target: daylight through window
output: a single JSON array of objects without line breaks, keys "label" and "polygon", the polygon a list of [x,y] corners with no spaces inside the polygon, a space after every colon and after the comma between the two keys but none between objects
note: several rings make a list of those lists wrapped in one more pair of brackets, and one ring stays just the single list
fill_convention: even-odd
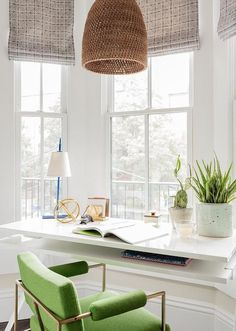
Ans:
[{"label": "daylight through window", "polygon": [[166,213],[178,186],[173,175],[173,171],[177,156],[181,155],[183,162],[183,176],[187,171],[187,163],[190,141],[187,139],[191,113],[191,88],[190,67],[191,53],[155,57],[149,60],[149,67],[147,71],[132,75],[124,76],[115,76],[111,83],[113,87],[112,99],[110,100],[111,146],[111,184],[112,216],[136,219],[142,219],[145,211],[154,210]]},{"label": "daylight through window", "polygon": [[25,62],[15,63],[16,81],[16,105],[17,127],[17,149],[19,152],[17,156],[17,168],[19,172],[18,191],[18,216],[22,219],[38,217],[47,214],[52,214],[56,201],[56,178],[47,178],[47,172],[48,164],[51,152],[57,150],[60,137],[65,137],[66,123],[66,108],[65,97],[62,92],[62,88],[64,73],[64,68],[60,65]]}]

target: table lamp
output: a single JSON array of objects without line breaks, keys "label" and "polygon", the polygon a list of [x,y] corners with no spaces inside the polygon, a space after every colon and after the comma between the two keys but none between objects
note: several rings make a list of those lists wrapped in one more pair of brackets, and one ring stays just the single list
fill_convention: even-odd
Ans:
[{"label": "table lamp", "polygon": [[[47,176],[50,177],[57,177],[57,194],[56,199],[58,205],[58,203],[60,199],[60,190],[61,178],[66,178],[71,177],[71,171],[69,159],[68,154],[67,152],[62,151],[62,145],[61,140],[60,138],[59,144],[59,148],[57,152],[52,152],[48,168]],[[45,218],[54,218],[51,216],[46,216],[46,215],[42,217]]]}]

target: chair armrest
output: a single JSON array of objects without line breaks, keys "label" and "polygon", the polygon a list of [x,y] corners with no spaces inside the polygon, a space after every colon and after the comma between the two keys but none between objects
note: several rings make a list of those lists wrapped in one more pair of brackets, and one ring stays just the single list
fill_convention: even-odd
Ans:
[{"label": "chair armrest", "polygon": [[54,266],[50,267],[49,269],[56,273],[66,277],[72,277],[88,273],[89,267],[86,261],[80,261],[78,262],[72,263]]},{"label": "chair armrest", "polygon": [[130,293],[114,296],[110,298],[99,300],[91,304],[89,308],[91,315],[92,320],[97,321],[110,317],[125,313],[126,312],[140,308],[146,305],[147,297],[145,293],[141,290],[137,290]]}]

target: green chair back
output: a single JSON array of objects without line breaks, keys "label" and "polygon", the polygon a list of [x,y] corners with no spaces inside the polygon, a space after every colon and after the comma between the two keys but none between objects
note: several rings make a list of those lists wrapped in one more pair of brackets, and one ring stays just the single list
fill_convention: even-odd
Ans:
[{"label": "green chair back", "polygon": [[[28,252],[18,255],[18,261],[22,283],[25,287],[42,303],[52,312],[61,319],[66,319],[80,314],[81,312],[76,289],[72,281],[67,278],[56,273],[50,270],[41,263],[36,256]],[[56,331],[56,322],[51,318],[40,308],[40,314],[44,325],[48,331]],[[64,325],[62,329],[64,331],[84,331],[83,321],[78,321],[71,324]],[[30,298],[26,295],[26,300],[35,316],[36,314],[34,304]]]}]

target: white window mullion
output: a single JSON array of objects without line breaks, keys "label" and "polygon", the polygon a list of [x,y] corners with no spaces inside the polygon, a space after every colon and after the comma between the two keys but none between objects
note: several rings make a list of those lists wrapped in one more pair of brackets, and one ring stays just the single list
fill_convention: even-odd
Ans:
[{"label": "white window mullion", "polygon": [[41,216],[43,216],[44,212],[44,190],[45,192],[44,183],[44,171],[43,167],[44,163],[44,116],[40,116],[40,126],[41,124],[40,131],[40,169],[40,188],[41,186],[40,195],[41,214]]},{"label": "white window mullion", "polygon": [[16,112],[20,112],[21,110],[21,63],[16,61],[14,64],[14,80],[15,84],[14,88],[15,94],[15,105],[16,103],[15,110]]},{"label": "white window mullion", "polygon": [[[149,119],[150,115],[147,112],[145,115],[145,211],[147,212],[149,209],[150,202],[149,201],[150,192],[149,187]],[[148,60],[148,109],[152,109],[152,60],[150,57]]]},{"label": "white window mullion", "polygon": [[149,115],[145,115],[145,187],[145,211],[147,212],[149,209]]},{"label": "white window mullion", "polygon": [[[111,204],[110,208],[112,209],[113,203],[112,199],[113,199],[112,193],[112,189],[113,183],[112,184],[113,178],[112,174],[113,162],[113,156],[112,158],[113,152],[112,135],[112,129],[113,125],[112,121],[112,117],[109,117],[108,125],[109,135],[110,136],[109,143],[107,147],[109,148],[109,159],[108,166],[110,171],[109,172],[109,189]],[[112,213],[112,210],[111,211]]]},{"label": "white window mullion", "polygon": [[[68,144],[67,119],[66,115],[68,107],[68,67],[66,66],[62,66],[61,69],[61,91],[60,95],[61,99],[61,136],[63,144],[63,148],[64,150],[68,150]],[[65,178],[61,180],[62,192],[62,196],[68,196],[68,180],[69,179]],[[54,114],[58,117],[59,114]]]},{"label": "white window mullion", "polygon": [[150,58],[148,63],[149,64],[148,67],[148,109],[152,109],[152,58]]},{"label": "white window mullion", "polygon": [[[68,133],[66,129],[67,127],[67,117],[65,113],[64,113],[62,118],[61,116],[61,126],[62,136],[63,148],[64,150],[68,150]],[[66,178],[62,179],[62,193],[64,197],[67,196],[68,196],[68,180],[69,179]]]},{"label": "white window mullion", "polygon": [[[192,53],[189,60],[190,61],[189,66],[189,104],[191,108],[187,111],[187,163],[191,165],[193,162],[193,115],[194,95],[194,76],[193,72],[194,54]],[[189,199],[192,204],[193,201],[193,194],[192,190],[189,190],[188,193]],[[189,169],[186,170],[189,171]]]},{"label": "white window mullion", "polygon": [[[21,63],[19,62],[15,62],[14,65],[14,76],[15,106],[15,141],[17,142],[21,142],[21,119],[22,119],[20,111],[21,111]],[[21,143],[17,144],[16,142],[15,147],[15,200],[16,210],[14,215],[17,220],[20,214],[21,215],[22,210],[21,203],[21,190],[22,186],[21,175]]]},{"label": "white window mullion", "polygon": [[114,94],[115,96],[114,89],[115,84],[114,79],[115,79],[114,76],[110,76],[106,79],[108,80],[107,93],[107,111],[110,113],[114,113],[115,105]]},{"label": "white window mullion", "polygon": [[68,107],[68,89],[67,91],[68,85],[68,68],[66,66],[62,66],[61,69],[61,94],[60,92],[61,100],[61,111],[64,115],[67,111]]},{"label": "white window mullion", "polygon": [[189,103],[190,107],[193,107],[194,101],[194,83],[193,66],[194,58],[194,54],[191,54],[189,58],[190,63],[189,64]]},{"label": "white window mullion", "polygon": [[44,111],[43,110],[43,65],[41,62],[40,67],[40,112]]},{"label": "white window mullion", "polygon": [[180,107],[178,108],[174,108],[156,109],[148,109],[141,111],[133,111],[115,112],[111,113],[111,116],[114,117],[135,116],[145,115],[148,114],[148,115],[155,114],[162,114],[181,113],[185,113],[192,110],[192,108],[190,107]]},{"label": "white window mullion", "polygon": [[44,214],[44,194],[45,190],[44,171],[44,116],[45,116],[43,112],[43,64],[40,64],[40,126],[41,124],[40,129],[40,184],[41,187],[40,194],[41,216],[45,215]]},{"label": "white window mullion", "polygon": [[[20,164],[21,166],[21,143],[20,143],[15,146],[15,165],[16,163],[15,174],[16,178],[15,179],[15,187],[16,187],[15,191],[15,195],[16,203],[15,202],[16,208],[15,217],[18,221],[19,216],[22,215],[21,196],[22,186],[22,182],[21,177],[22,179]],[[21,129],[22,117],[20,113],[21,112],[17,112],[15,118],[15,122],[16,130],[15,134],[16,142],[21,142]]]}]

